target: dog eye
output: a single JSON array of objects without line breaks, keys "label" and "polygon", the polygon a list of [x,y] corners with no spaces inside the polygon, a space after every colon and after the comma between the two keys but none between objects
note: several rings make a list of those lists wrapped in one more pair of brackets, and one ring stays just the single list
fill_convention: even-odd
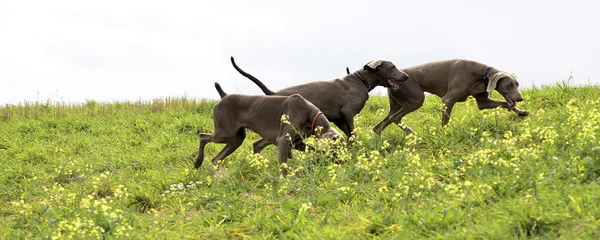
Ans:
[{"label": "dog eye", "polygon": [[512,82],[511,84],[508,85],[508,88],[512,88],[513,86]]}]

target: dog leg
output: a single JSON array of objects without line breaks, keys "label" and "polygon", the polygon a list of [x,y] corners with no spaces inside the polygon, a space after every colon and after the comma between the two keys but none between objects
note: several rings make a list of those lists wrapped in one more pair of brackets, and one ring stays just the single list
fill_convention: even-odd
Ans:
[{"label": "dog leg", "polygon": [[210,140],[212,135],[204,133],[200,133],[199,135],[200,137],[200,141],[198,153],[195,159],[194,164],[194,168],[196,168],[196,169],[200,167],[203,161],[204,157],[204,150],[205,146]]},{"label": "dog leg", "polygon": [[[279,135],[276,140],[278,146],[279,154],[279,158],[280,164],[286,163],[288,159],[291,155],[291,148],[292,142],[289,140],[294,140],[297,136],[292,126],[288,124],[282,123],[280,127]],[[284,177],[287,175],[287,169],[283,168],[282,167],[281,172]]]},{"label": "dog leg", "polygon": [[390,117],[390,116],[394,114],[390,111],[380,122],[375,125],[372,129],[377,135],[380,135],[386,127],[390,124],[391,124]]},{"label": "dog leg", "polygon": [[386,116],[378,123],[374,126],[372,130],[378,135],[380,135],[387,126],[392,123],[390,117],[402,109],[402,104],[398,103],[398,101],[392,97],[393,92],[389,90],[388,89],[388,94],[389,110]]},{"label": "dog leg", "polygon": [[[267,146],[272,144],[265,139],[260,139],[253,143],[253,150],[254,154],[258,154]],[[305,151],[306,146],[304,142],[303,141],[299,141],[294,144],[294,149],[301,151]],[[292,158],[292,153],[290,150],[290,155],[289,153],[288,158]]]},{"label": "dog leg", "polygon": [[[424,101],[424,95],[421,95],[420,98],[416,98],[414,99],[415,101],[409,103],[405,103],[403,107],[400,110],[389,117],[391,121],[398,125],[402,122],[402,118],[408,114],[415,111],[421,107],[423,105]],[[411,134],[415,132],[409,126],[405,125],[403,128],[406,134]]]},{"label": "dog leg", "polygon": [[[398,125],[402,122],[402,118],[409,113],[415,111],[413,110],[408,110],[408,109],[403,107],[401,110],[395,113],[391,116],[389,118],[391,123],[392,122],[393,122]],[[415,132],[408,126],[404,126],[403,129],[404,130],[406,134],[411,134]]]},{"label": "dog leg", "polygon": [[[388,96],[389,108],[390,110],[385,118],[372,129],[378,134],[381,134],[386,127],[393,122],[393,123],[400,124],[404,116],[420,108],[424,104],[425,96],[421,87],[413,81],[402,83],[402,88],[396,91],[392,91],[388,89]],[[404,126],[403,129],[407,135],[415,132],[408,126]]]},{"label": "dog leg", "polygon": [[[277,142],[279,153],[279,158],[280,164],[283,164],[287,162],[289,155],[290,157],[291,151],[290,143],[289,141],[285,135],[277,137]],[[287,171],[284,167],[283,169],[282,167],[281,172],[284,177],[287,175]]]},{"label": "dog leg", "polygon": [[526,110],[519,109],[515,107],[514,110],[516,112],[518,116],[523,117],[530,115],[528,114],[530,113]]},{"label": "dog leg", "polygon": [[[390,111],[386,117],[379,123],[373,128],[379,135],[390,123],[400,124],[403,117],[412,112],[420,108],[424,104],[425,96],[422,92],[404,92],[402,102],[403,104],[398,103],[397,100],[390,97],[389,99],[390,107]],[[408,126],[404,126],[403,129],[406,134],[411,134],[415,132]]]},{"label": "dog leg", "polygon": [[[400,110],[395,112],[395,113],[390,111],[386,117],[373,128],[376,134],[380,135],[385,128],[390,124],[393,122],[396,124],[400,124],[403,117],[414,110],[407,110],[406,108],[402,107]],[[411,134],[415,132],[408,126],[404,126],[403,129],[404,130],[406,134]]]},{"label": "dog leg", "polygon": [[448,124],[453,107],[456,102],[457,101],[453,99],[447,95],[443,97],[442,100],[445,106],[445,108],[442,114],[442,126],[444,126]]},{"label": "dog leg", "polygon": [[253,150],[254,154],[258,154],[266,147],[272,143],[269,142],[265,139],[260,139],[253,143]]},{"label": "dog leg", "polygon": [[478,105],[478,109],[480,110],[489,109],[500,107],[507,109],[509,109],[509,107],[508,103],[495,100],[489,98],[489,94],[487,93],[480,93],[475,96],[476,101]]},{"label": "dog leg", "polygon": [[345,120],[341,119],[336,119],[331,121],[342,130],[341,131],[349,138],[351,137],[351,133],[348,129],[348,127]]},{"label": "dog leg", "polygon": [[[489,98],[489,94],[487,93],[482,93],[477,95],[476,94],[475,98],[477,102],[479,110],[490,109],[500,107],[511,110],[510,109],[510,107],[507,102],[503,102],[495,100]],[[524,110],[519,109],[515,107],[514,111],[520,116],[527,116],[528,112]]]},{"label": "dog leg", "polygon": [[244,128],[240,128],[236,133],[234,137],[230,139],[230,140],[226,145],[212,160],[212,164],[217,164],[219,160],[221,160],[225,158],[235,151],[241,145],[244,140],[246,136],[246,133]]},{"label": "dog leg", "polygon": [[346,135],[350,138],[349,139],[354,135],[354,121],[352,116],[350,115],[344,114],[343,118],[344,117],[349,135]]}]

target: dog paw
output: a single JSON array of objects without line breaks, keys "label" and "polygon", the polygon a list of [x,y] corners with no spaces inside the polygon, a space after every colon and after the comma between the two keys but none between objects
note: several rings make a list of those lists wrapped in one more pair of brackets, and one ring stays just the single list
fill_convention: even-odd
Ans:
[{"label": "dog paw", "polygon": [[527,111],[522,110],[516,113],[519,115],[517,116],[524,117],[529,115],[529,112]]}]

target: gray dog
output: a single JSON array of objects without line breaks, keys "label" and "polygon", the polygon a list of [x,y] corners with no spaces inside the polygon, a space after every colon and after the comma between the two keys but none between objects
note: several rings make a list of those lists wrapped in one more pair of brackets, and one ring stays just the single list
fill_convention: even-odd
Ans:
[{"label": "gray dog", "polygon": [[[222,89],[219,84],[215,82],[215,87],[222,99],[215,106],[213,111],[214,123],[214,134],[200,133],[200,143],[198,153],[194,163],[195,168],[201,167],[204,157],[204,147],[209,142],[226,143],[226,145],[212,160],[213,165],[225,158],[237,149],[245,139],[246,134],[245,129],[258,133],[263,139],[278,146],[280,163],[285,163],[291,155],[291,146],[303,151],[305,147],[303,139],[310,135],[315,135],[321,138],[335,139],[339,138],[343,140],[343,136],[334,129],[320,110],[311,103],[307,101],[299,94],[295,94],[288,96],[264,96],[233,94],[228,95]],[[284,113],[288,120],[281,120]]]},{"label": "gray dog", "polygon": [[[478,62],[461,59],[452,59],[432,62],[401,69],[411,77],[397,89],[388,89],[388,94],[390,110],[386,117],[372,129],[379,135],[391,122],[399,124],[405,115],[418,109],[423,105],[425,97],[424,92],[428,92],[441,97],[446,108],[442,116],[442,125],[447,125],[455,102],[464,102],[469,95],[475,97],[479,110],[501,107],[514,111],[520,116],[527,116],[528,112],[517,108],[516,103],[524,100],[519,90],[519,85],[515,75],[507,73]],[[498,91],[505,99],[506,103],[490,99],[489,95],[494,90]],[[407,126],[403,129],[408,134],[414,131]]]},{"label": "gray dog", "polygon": [[[392,62],[384,60],[377,60],[369,62],[361,69],[340,79],[336,79],[328,81],[315,81],[290,87],[274,92],[267,88],[260,80],[239,68],[236,64],[232,56],[231,61],[234,67],[239,73],[248,78],[258,85],[266,95],[280,95],[285,96],[295,94],[299,94],[319,108],[331,122],[335,124],[343,131],[346,136],[350,137],[354,129],[353,117],[361,111],[369,97],[368,93],[377,86],[383,86],[391,89],[398,90],[398,85],[408,79],[408,75],[404,72],[398,69]],[[255,154],[259,152],[270,143],[262,139],[254,143]]]}]

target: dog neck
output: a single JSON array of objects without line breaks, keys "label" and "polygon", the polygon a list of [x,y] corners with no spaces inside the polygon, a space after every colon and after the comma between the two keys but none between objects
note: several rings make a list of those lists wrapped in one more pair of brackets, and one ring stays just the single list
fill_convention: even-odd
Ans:
[{"label": "dog neck", "polygon": [[490,72],[493,68],[494,67],[488,67],[485,71],[483,77],[484,83],[486,87],[487,87],[487,86],[489,83],[489,79],[488,74],[489,76]]},{"label": "dog neck", "polygon": [[353,73],[367,88],[369,92],[371,89],[369,83],[363,78],[362,77],[358,72],[355,72]]},{"label": "dog neck", "polygon": [[310,131],[310,135],[313,135],[314,134],[315,124],[317,119],[319,115],[324,114],[320,111],[318,111],[313,118],[311,125]]}]

